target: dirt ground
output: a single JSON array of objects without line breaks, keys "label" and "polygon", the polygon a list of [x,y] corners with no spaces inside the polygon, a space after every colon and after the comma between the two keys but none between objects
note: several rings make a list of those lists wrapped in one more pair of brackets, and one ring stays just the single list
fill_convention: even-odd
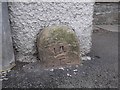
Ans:
[{"label": "dirt ground", "polygon": [[48,88],[85,88],[83,87],[90,88],[117,88],[118,86],[118,33],[116,32],[110,32],[102,30],[102,32],[98,30],[99,31],[94,32],[92,38],[92,43],[93,43],[91,51],[91,52],[87,55],[91,57],[91,60],[81,61],[83,62],[79,65],[77,65],[69,67],[65,67],[63,68],[46,70],[41,67],[39,63],[39,62],[27,64],[28,63],[17,63],[17,66],[13,68],[13,70],[8,73],[6,77],[7,79],[2,81],[2,87],[5,88]]}]

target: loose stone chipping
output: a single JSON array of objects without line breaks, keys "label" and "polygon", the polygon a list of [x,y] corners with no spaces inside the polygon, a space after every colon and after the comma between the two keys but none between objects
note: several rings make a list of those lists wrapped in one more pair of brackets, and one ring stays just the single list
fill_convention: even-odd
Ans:
[{"label": "loose stone chipping", "polygon": [[9,12],[11,24],[12,34],[14,44],[16,53],[16,59],[17,61],[26,62],[34,62],[37,60],[36,57],[37,53],[36,48],[36,41],[37,35],[41,29],[42,30],[45,27],[53,25],[59,25],[59,24],[71,26],[75,31],[81,43],[80,44],[81,49],[80,50],[82,54],[85,54],[89,52],[90,51],[91,43],[92,24],[93,16],[92,18],[93,12],[93,7],[94,3],[80,2],[75,3],[73,2],[32,2],[8,2],[9,8]]},{"label": "loose stone chipping", "polygon": [[45,65],[47,67],[55,67],[75,64],[79,64],[80,62],[80,52],[79,41],[75,33],[72,29],[67,26],[61,25],[57,25],[59,26],[53,26],[47,27],[40,32],[37,39],[37,46],[39,54],[38,56],[41,61],[41,63]]}]

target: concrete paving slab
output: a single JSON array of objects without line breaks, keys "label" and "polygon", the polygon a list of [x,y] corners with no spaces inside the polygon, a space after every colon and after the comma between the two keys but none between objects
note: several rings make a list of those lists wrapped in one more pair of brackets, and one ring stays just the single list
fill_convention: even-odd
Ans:
[{"label": "concrete paving slab", "polygon": [[94,28],[99,28],[110,31],[115,32],[120,32],[119,29],[120,25],[94,25]]}]

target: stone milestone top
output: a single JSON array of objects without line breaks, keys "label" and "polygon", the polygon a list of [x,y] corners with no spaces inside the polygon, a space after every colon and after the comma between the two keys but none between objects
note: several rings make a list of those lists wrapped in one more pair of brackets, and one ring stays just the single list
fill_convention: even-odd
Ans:
[{"label": "stone milestone top", "polygon": [[61,25],[59,26],[52,26],[44,28],[39,34],[37,38],[37,42],[38,54],[39,52],[38,56],[40,60],[45,67],[53,67],[69,65],[75,64],[79,64],[80,62],[80,52],[79,41],[74,31],[70,28],[67,26]]}]

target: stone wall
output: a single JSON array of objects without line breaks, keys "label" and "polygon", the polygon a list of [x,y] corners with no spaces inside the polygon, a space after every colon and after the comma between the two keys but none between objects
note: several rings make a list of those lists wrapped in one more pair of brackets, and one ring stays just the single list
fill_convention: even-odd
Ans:
[{"label": "stone wall", "polygon": [[47,26],[63,24],[64,25],[68,25],[68,26],[73,28],[75,31],[80,41],[80,45],[82,54],[85,54],[89,52],[90,51],[91,43],[92,26],[93,14],[93,7],[94,3],[88,3],[82,2],[78,3],[74,3],[56,2],[38,2],[40,3],[32,2],[28,3],[18,2],[9,2],[9,12],[11,24],[13,40],[14,44],[14,48],[16,49],[16,58],[18,61],[27,62],[32,62],[37,60],[36,57],[37,52],[36,49],[36,37],[39,31],[43,28]]},{"label": "stone wall", "polygon": [[118,24],[118,13],[120,13],[120,11],[117,10],[119,10],[118,7],[119,3],[118,2],[114,3],[116,2],[112,3],[114,2],[108,2],[104,3],[106,2],[100,2],[102,3],[98,2],[94,4],[94,25],[109,25]]}]

